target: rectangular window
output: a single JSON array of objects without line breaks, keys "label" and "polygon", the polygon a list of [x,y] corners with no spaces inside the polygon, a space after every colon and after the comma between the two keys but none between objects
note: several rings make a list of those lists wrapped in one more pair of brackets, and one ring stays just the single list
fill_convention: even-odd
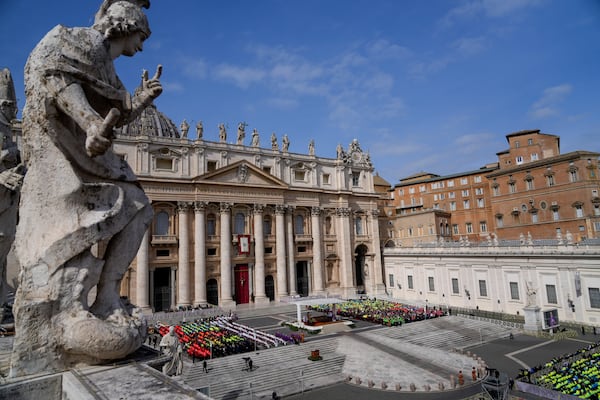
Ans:
[{"label": "rectangular window", "polygon": [[451,283],[452,281],[452,293],[455,294],[459,294],[459,287],[458,278],[452,278]]},{"label": "rectangular window", "polygon": [[590,307],[593,308],[600,308],[600,288],[588,288],[590,301]]},{"label": "rectangular window", "polygon": [[262,171],[268,174],[271,174],[271,167],[269,166],[263,166],[262,169]]},{"label": "rectangular window", "polygon": [[414,289],[413,284],[413,277],[412,275],[408,275],[407,278],[407,282],[409,290],[410,289]]},{"label": "rectangular window", "polygon": [[578,177],[577,170],[571,170],[570,172],[569,170],[569,175],[571,183],[572,182],[576,182],[578,181]]},{"label": "rectangular window", "polygon": [[389,287],[394,287],[394,276],[393,274],[389,274]]},{"label": "rectangular window", "polygon": [[510,292],[511,300],[519,300],[520,298],[519,293],[518,282],[511,282],[509,283],[510,287]]},{"label": "rectangular window", "polygon": [[478,198],[477,200],[477,204],[479,208],[484,208],[485,204],[484,199],[482,198]]},{"label": "rectangular window", "polygon": [[556,289],[555,285],[546,284],[546,288],[547,302],[550,304],[557,304],[557,296]]},{"label": "rectangular window", "polygon": [[447,187],[454,187],[454,180],[450,180],[448,181],[447,182]]},{"label": "rectangular window", "polygon": [[463,197],[465,197],[469,196],[469,190],[465,189],[464,191],[463,189],[461,193]]},{"label": "rectangular window", "polygon": [[517,165],[519,165],[523,163],[523,158],[522,156],[518,156],[517,155],[516,160]]},{"label": "rectangular window", "polygon": [[485,221],[481,221],[480,224],[480,232],[487,232],[487,223]]},{"label": "rectangular window", "polygon": [[475,176],[474,178],[474,182],[476,183],[480,183],[482,181],[482,177],[480,176]]},{"label": "rectangular window", "polygon": [[503,217],[502,215],[498,215],[497,217],[496,215],[496,224],[498,228],[502,228],[503,226]]},{"label": "rectangular window", "polygon": [[468,200],[463,200],[463,209],[469,209],[470,207],[470,201]]},{"label": "rectangular window", "polygon": [[515,183],[511,183],[513,182],[509,183],[509,193],[516,193],[516,187]]},{"label": "rectangular window", "polygon": [[465,185],[468,184],[468,178],[461,178],[460,181],[461,185]]},{"label": "rectangular window", "polygon": [[478,280],[479,286],[480,297],[487,297],[487,288],[486,281],[484,280]]},{"label": "rectangular window", "polygon": [[449,192],[448,195],[449,198],[455,198],[455,192]]},{"label": "rectangular window", "polygon": [[483,188],[476,188],[475,190],[475,194],[478,195],[483,195]]},{"label": "rectangular window", "polygon": [[413,194],[415,193],[415,189],[414,187],[410,187],[409,190],[409,194]]},{"label": "rectangular window", "polygon": [[424,192],[426,191],[426,187],[425,185],[421,185],[419,188],[419,192]]},{"label": "rectangular window", "polygon": [[500,191],[499,186],[494,186],[493,188],[493,192],[494,196],[498,196],[500,195]]},{"label": "rectangular window", "polygon": [[216,170],[217,168],[217,161],[207,161],[207,172],[211,172]]},{"label": "rectangular window", "polygon": [[165,170],[173,170],[173,159],[161,158],[157,158],[156,161],[156,169]]},{"label": "rectangular window", "polygon": [[355,187],[360,185],[360,172],[353,172],[352,175],[352,186],[354,186]]},{"label": "rectangular window", "polygon": [[531,161],[536,161],[540,158],[538,158],[538,154],[536,153],[532,153],[531,156]]},{"label": "rectangular window", "polygon": [[453,234],[458,235],[459,233],[459,225],[457,224],[453,224],[452,227],[453,230]]},{"label": "rectangular window", "polygon": [[469,234],[473,233],[473,228],[472,223],[466,223],[466,230],[468,234],[469,232]]},{"label": "rectangular window", "polygon": [[533,180],[532,179],[528,179],[527,181],[526,179],[526,189],[529,190],[533,190],[534,188]]},{"label": "rectangular window", "polygon": [[530,138],[528,140],[528,145],[533,145],[533,140],[534,139]]},{"label": "rectangular window", "polygon": [[323,174],[323,184],[325,184],[329,185],[331,183],[330,180],[330,174]]},{"label": "rectangular window", "polygon": [[295,170],[294,173],[294,177],[295,181],[305,181],[306,173],[306,171],[300,170]]},{"label": "rectangular window", "polygon": [[560,219],[558,210],[554,210],[552,211],[553,219],[554,221],[558,221]]},{"label": "rectangular window", "polygon": [[532,222],[533,223],[538,223],[538,214],[534,212],[534,213],[531,214]]},{"label": "rectangular window", "polygon": [[548,186],[554,186],[555,182],[554,177],[553,175],[548,175],[547,177],[546,175],[547,185]]},{"label": "rectangular window", "polygon": [[210,256],[216,256],[217,254],[217,248],[208,248],[207,251],[207,255]]},{"label": "rectangular window", "polygon": [[430,292],[434,292],[435,291],[434,278],[435,277],[428,277],[428,281],[429,289]]},{"label": "rectangular window", "polygon": [[579,218],[583,217],[583,209],[581,205],[577,205],[575,208],[576,213],[576,217]]},{"label": "rectangular window", "polygon": [[453,201],[449,203],[450,209],[450,211],[455,211],[456,209],[456,202]]},{"label": "rectangular window", "polygon": [[594,222],[594,228],[596,232],[600,232],[600,222]]}]

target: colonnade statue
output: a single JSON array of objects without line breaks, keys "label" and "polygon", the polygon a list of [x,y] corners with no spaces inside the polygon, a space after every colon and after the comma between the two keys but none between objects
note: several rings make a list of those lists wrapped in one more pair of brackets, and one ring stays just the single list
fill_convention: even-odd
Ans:
[{"label": "colonnade statue", "polygon": [[16,334],[11,358],[10,377],[43,372],[61,371],[80,364],[97,364],[127,356],[142,345],[147,329],[139,313],[120,299],[121,281],[135,255],[152,217],[152,207],[129,165],[111,150],[113,130],[134,120],[163,90],[160,83],[161,65],[151,79],[144,70],[141,85],[132,97],[118,77],[113,62],[119,55],[132,56],[141,49],[151,32],[142,7],[149,7],[149,0],[125,1],[105,0],[96,15],[93,26],[70,28],[58,25],[45,36],[30,54],[25,69],[26,104],[23,113],[23,146],[27,168],[21,194],[20,219],[16,234],[15,249],[21,267],[14,308]]}]

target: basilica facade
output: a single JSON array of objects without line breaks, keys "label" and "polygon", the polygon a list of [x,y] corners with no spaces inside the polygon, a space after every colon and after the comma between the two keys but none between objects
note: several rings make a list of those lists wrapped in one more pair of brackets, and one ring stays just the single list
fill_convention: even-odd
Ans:
[{"label": "basilica facade", "polygon": [[294,296],[333,296],[352,297],[362,293],[374,296],[384,292],[378,221],[378,195],[374,189],[373,167],[368,153],[362,150],[358,141],[354,140],[345,148],[338,146],[336,159],[315,156],[315,142],[307,143],[307,154],[289,153],[289,139],[285,135],[279,140],[274,133],[267,140],[268,146],[261,146],[258,130],[254,129],[250,142],[245,144],[246,124],[240,124],[232,140],[228,140],[226,128],[222,123],[212,139],[204,133],[204,127],[198,123],[194,140],[188,138],[189,125],[184,120],[179,129],[152,105],[133,123],[120,129],[114,141],[114,151],[129,162],[153,205],[154,219],[146,234],[135,260],[122,284],[122,294],[144,309],[156,311],[209,304],[231,307],[237,304],[277,301]]}]

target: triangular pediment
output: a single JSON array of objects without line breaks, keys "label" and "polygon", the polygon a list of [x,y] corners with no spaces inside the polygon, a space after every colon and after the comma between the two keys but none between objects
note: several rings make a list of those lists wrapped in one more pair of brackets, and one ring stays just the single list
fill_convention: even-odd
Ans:
[{"label": "triangular pediment", "polygon": [[195,178],[194,181],[199,183],[203,182],[213,184],[270,187],[281,188],[285,189],[289,186],[283,181],[251,164],[245,161],[239,161],[232,164],[208,173]]}]

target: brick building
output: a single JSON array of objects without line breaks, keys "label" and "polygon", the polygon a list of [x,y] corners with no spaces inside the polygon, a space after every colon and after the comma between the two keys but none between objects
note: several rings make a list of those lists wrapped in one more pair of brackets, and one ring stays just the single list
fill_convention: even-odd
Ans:
[{"label": "brick building", "polygon": [[569,234],[576,240],[600,236],[600,207],[598,171],[598,158],[600,154],[581,150],[560,155],[560,138],[555,135],[544,134],[537,130],[525,130],[506,135],[509,149],[497,153],[498,162],[489,164],[478,170],[443,176],[422,172],[403,179],[391,189],[390,204],[385,209],[390,239],[387,244],[408,246],[435,241],[455,241],[462,238],[471,241],[487,240],[493,233],[500,239],[517,239],[525,237],[556,239]]}]

